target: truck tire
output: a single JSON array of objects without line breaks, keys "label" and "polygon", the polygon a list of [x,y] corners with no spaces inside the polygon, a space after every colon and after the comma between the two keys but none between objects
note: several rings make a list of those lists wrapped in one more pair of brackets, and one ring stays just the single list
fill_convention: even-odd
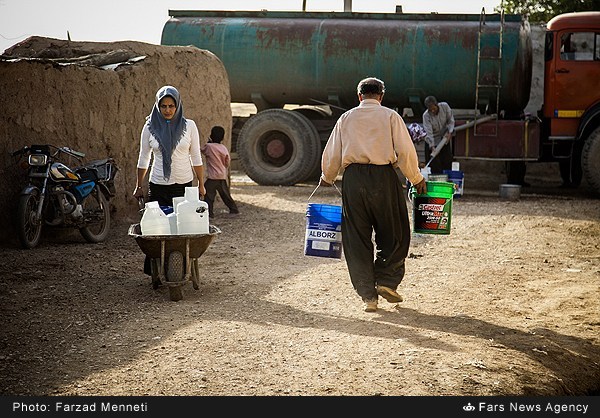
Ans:
[{"label": "truck tire", "polygon": [[597,127],[589,136],[586,140],[583,146],[581,158],[582,169],[584,176],[589,184],[594,193],[600,196],[600,127]]},{"label": "truck tire", "polygon": [[270,109],[260,112],[248,119],[241,130],[238,138],[237,147],[238,158],[244,171],[252,180],[261,185],[278,185],[289,186],[305,180],[320,166],[321,146],[318,131],[307,117],[297,112],[281,109]]}]

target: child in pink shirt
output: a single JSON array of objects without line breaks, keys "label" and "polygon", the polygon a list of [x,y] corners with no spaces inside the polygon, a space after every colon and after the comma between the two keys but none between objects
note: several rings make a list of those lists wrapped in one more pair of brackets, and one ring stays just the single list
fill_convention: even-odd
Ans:
[{"label": "child in pink shirt", "polygon": [[226,146],[221,143],[224,136],[224,129],[220,126],[215,126],[211,129],[211,133],[208,142],[200,149],[205,156],[205,187],[206,191],[205,200],[209,206],[209,218],[214,218],[214,204],[217,192],[228,209],[230,214],[240,214],[236,203],[231,196],[228,181],[228,172],[231,160],[229,152]]}]

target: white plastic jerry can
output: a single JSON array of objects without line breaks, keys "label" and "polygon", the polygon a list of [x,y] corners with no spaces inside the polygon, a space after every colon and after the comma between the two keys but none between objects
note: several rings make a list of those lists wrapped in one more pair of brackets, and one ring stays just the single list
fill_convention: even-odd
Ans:
[{"label": "white plastic jerry can", "polygon": [[167,219],[169,220],[170,228],[170,234],[173,235],[177,235],[177,216],[175,212],[173,212],[167,215]]},{"label": "white plastic jerry can", "polygon": [[209,216],[208,205],[206,202],[199,200],[199,195],[197,187],[185,187],[185,200],[177,205],[176,213],[177,213],[177,235],[196,234],[209,234]]},{"label": "white plastic jerry can", "polygon": [[169,221],[167,217],[160,207],[157,201],[146,202],[144,212],[141,219],[140,224],[142,235],[170,235],[171,229]]}]

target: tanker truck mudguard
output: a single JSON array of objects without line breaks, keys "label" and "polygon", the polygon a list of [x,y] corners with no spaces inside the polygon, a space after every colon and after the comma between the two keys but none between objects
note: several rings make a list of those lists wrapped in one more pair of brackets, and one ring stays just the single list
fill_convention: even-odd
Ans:
[{"label": "tanker truck mudguard", "polygon": [[[473,126],[456,133],[452,144],[456,158],[500,160],[510,162],[555,161],[560,163],[561,173],[576,185],[584,176],[596,192],[600,193],[599,73],[600,57],[599,26],[600,12],[585,12],[558,16],[547,23],[543,103],[537,116],[526,117],[524,111],[530,96],[533,61],[531,31],[528,21],[520,15],[490,14],[439,14],[243,11],[170,11],[162,32],[161,45],[191,45],[212,52],[222,60],[229,77],[232,103],[253,103],[258,111],[248,117],[233,117],[232,144],[243,170],[257,183],[267,185],[292,185],[319,176],[322,150],[336,121],[344,111],[358,105],[356,86],[363,77],[375,76],[387,82],[383,104],[403,114],[407,122],[420,122],[425,96],[432,94],[450,103],[453,109],[466,109],[464,120],[455,116],[458,125],[471,122]],[[477,119],[490,115],[486,122],[477,123]]]}]

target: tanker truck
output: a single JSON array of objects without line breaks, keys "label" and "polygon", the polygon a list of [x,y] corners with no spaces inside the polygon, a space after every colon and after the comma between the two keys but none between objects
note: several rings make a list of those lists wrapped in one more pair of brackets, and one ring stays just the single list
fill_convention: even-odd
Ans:
[{"label": "tanker truck", "polygon": [[234,117],[232,128],[232,151],[236,152],[242,169],[256,183],[264,185],[291,185],[318,177],[322,150],[337,119],[345,111],[357,105],[356,85],[363,77],[376,76],[386,82],[386,92],[382,104],[401,112],[407,122],[419,121],[424,110],[423,99],[432,94],[451,104],[452,108],[464,110],[464,118],[457,118],[456,125],[471,123],[470,127],[457,132],[452,141],[455,158],[497,160],[517,165],[526,162],[559,162],[562,175],[577,185],[583,176],[595,192],[600,194],[600,12],[571,13],[554,17],[547,25],[545,36],[543,104],[536,114],[526,114],[524,110],[530,98],[533,63],[531,29],[526,17],[510,14],[431,14],[328,12],[244,11],[170,11],[161,36],[161,45],[192,45],[212,52],[222,60],[229,77],[232,103],[246,103],[255,105],[256,113],[243,117]]}]

